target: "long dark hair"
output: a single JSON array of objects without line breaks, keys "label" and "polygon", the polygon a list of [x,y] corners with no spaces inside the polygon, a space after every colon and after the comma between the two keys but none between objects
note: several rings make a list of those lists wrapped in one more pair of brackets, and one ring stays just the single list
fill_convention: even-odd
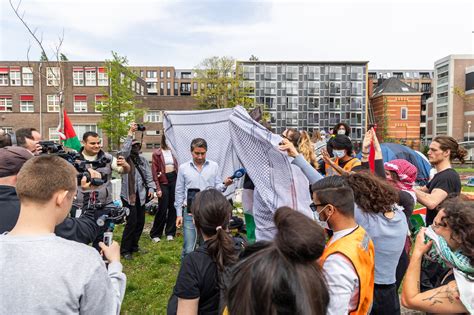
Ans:
[{"label": "long dark hair", "polygon": [[211,188],[197,193],[191,207],[191,210],[197,231],[210,238],[207,242],[208,252],[217,265],[219,270],[223,271],[225,267],[233,263],[238,259],[234,249],[233,241],[227,232],[232,209],[231,205],[221,192]]},{"label": "long dark hair", "polygon": [[163,130],[161,139],[160,148],[163,150],[169,150],[169,148],[166,142],[166,138],[164,130]]},{"label": "long dark hair", "polygon": [[384,180],[367,171],[361,171],[363,172],[352,173],[348,175],[343,175],[347,183],[353,190],[356,204],[365,212],[374,213],[383,213],[391,211],[394,204],[399,202],[399,195],[396,189]]},{"label": "long dark hair", "polygon": [[322,254],[325,246],[325,237],[323,229],[315,222],[302,214],[287,207],[282,207],[276,211],[274,219],[278,232],[273,242],[262,245],[260,250],[252,254],[236,265],[227,293],[227,306],[231,315],[262,314],[326,314],[326,309],[329,302],[329,295],[321,268],[316,261]]},{"label": "long dark hair", "polygon": [[451,161],[457,158],[461,163],[464,163],[467,155],[468,154],[466,149],[459,145],[457,141],[452,137],[444,135],[439,135],[441,136],[437,136],[431,141],[439,143],[440,145],[441,150],[445,151],[450,150],[450,161]]}]

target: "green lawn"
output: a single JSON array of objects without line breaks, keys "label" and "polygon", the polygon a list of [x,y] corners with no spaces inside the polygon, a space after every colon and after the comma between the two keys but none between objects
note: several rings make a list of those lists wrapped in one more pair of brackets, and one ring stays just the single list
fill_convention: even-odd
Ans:
[{"label": "green lawn", "polygon": [[[140,247],[149,251],[145,254],[135,254],[133,261],[121,260],[124,267],[124,272],[127,277],[127,286],[124,300],[121,311],[122,314],[166,314],[166,307],[180,267],[180,259],[182,244],[182,236],[178,236],[175,241],[169,242],[164,239],[159,243],[153,243],[149,237],[149,231],[154,218],[147,214],[145,228],[140,241]],[[117,226],[114,232],[114,239],[119,242],[121,238],[124,226]]]},{"label": "green lawn", "polygon": [[461,174],[464,173],[474,173],[474,168],[455,168],[456,171]]}]

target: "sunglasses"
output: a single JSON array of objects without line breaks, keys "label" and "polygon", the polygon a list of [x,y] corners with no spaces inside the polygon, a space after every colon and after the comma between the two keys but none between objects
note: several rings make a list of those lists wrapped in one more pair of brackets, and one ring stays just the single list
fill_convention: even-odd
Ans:
[{"label": "sunglasses", "polygon": [[310,208],[313,212],[317,212],[317,207],[324,206],[328,205],[328,203],[323,203],[315,204],[314,202],[310,204]]}]

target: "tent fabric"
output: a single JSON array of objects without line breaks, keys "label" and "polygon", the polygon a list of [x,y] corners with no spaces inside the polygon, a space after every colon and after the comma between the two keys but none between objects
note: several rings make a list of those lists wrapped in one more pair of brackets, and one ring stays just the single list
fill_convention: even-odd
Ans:
[{"label": "tent fabric", "polygon": [[[219,165],[220,173],[222,180],[233,174],[235,170],[242,167],[233,148],[231,141],[229,127],[229,117],[232,113],[233,109],[220,109],[216,110],[184,111],[165,111],[163,123],[168,144],[180,165],[192,159],[190,145],[193,139],[198,138],[202,138],[206,140],[208,147],[206,158],[215,162]],[[224,193],[228,197],[235,191],[235,184],[228,187]]]},{"label": "tent fabric", "polygon": [[[416,182],[419,185],[425,185],[429,182],[431,166],[429,162],[422,154],[417,151],[403,145],[394,143],[382,143],[381,145],[382,153],[384,162],[388,162],[395,159],[402,159],[406,160],[412,164],[416,166],[418,172]],[[361,158],[361,154],[359,152],[358,157]]]}]

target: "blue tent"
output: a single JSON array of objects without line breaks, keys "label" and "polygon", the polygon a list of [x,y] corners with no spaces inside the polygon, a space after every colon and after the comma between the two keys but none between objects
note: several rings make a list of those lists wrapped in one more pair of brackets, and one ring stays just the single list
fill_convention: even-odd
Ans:
[{"label": "blue tent", "polygon": [[[402,159],[406,160],[416,166],[418,171],[416,183],[419,185],[425,185],[428,183],[430,174],[431,166],[429,162],[423,155],[412,149],[406,146],[400,144],[392,143],[382,143],[381,146],[383,157],[384,163],[396,159]],[[358,157],[360,158],[361,154],[359,152]]]}]

